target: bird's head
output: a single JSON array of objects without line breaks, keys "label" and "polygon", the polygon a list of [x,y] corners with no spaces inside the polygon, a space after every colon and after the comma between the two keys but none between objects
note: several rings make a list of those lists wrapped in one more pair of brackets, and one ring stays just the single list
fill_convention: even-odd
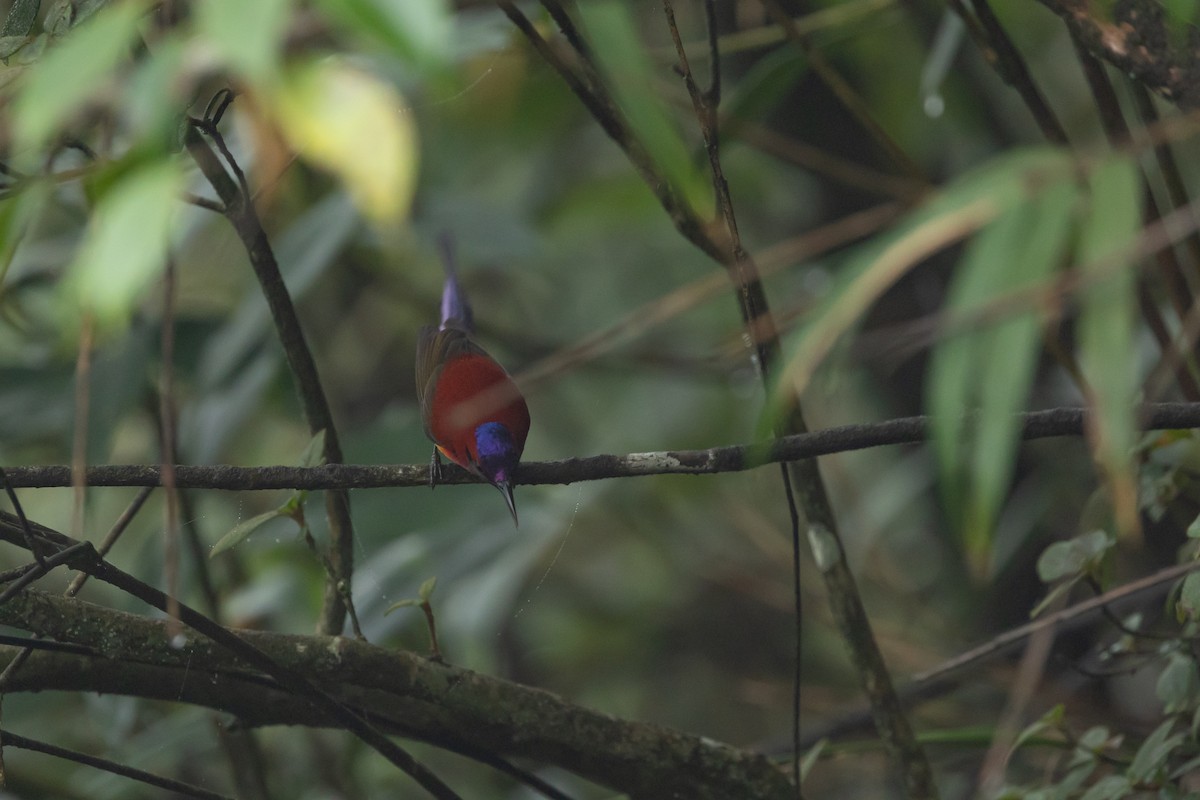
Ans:
[{"label": "bird's head", "polygon": [[513,482],[521,453],[508,428],[499,422],[486,422],[475,429],[476,449],[478,456],[477,466],[479,474],[499,489],[504,497],[516,525],[517,515],[513,494]]}]

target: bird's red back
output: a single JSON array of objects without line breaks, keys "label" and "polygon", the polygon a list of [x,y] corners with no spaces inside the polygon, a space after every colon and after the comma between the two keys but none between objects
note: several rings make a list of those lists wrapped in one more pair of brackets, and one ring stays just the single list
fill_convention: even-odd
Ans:
[{"label": "bird's red back", "polygon": [[518,456],[523,450],[530,423],[529,414],[524,398],[507,372],[460,328],[452,326],[444,329],[424,328],[419,339],[416,367],[418,396],[426,433],[446,456],[461,466],[473,470],[472,464],[477,461],[475,429],[485,422],[500,422],[510,431]]}]

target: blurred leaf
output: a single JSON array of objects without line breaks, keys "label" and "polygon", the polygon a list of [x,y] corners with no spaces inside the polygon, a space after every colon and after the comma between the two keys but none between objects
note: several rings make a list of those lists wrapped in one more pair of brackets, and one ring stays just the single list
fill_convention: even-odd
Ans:
[{"label": "blurred leaf", "polygon": [[1194,572],[1186,575],[1182,582],[1179,596],[1176,602],[1176,617],[1180,622],[1200,620],[1200,574]]},{"label": "blurred leaf", "polygon": [[[335,265],[337,258],[361,222],[346,194],[339,191],[330,194],[316,202],[276,239],[275,252],[289,293],[295,302],[304,297],[319,278]],[[204,349],[199,370],[200,382],[209,390],[233,380],[239,369],[244,371],[264,341],[273,340],[274,334],[268,306],[256,285],[249,291],[241,305],[210,339]]]},{"label": "blurred leaf", "polygon": [[44,182],[34,182],[18,193],[0,202],[0,286],[4,283],[17,248],[22,242],[28,227],[43,210],[52,190],[51,186]]},{"label": "blurred leaf", "polygon": [[[1031,309],[1008,317],[985,328],[953,336],[935,349],[927,389],[933,420],[933,438],[947,502],[963,533],[970,563],[978,572],[985,572],[993,524],[1007,490],[1015,461],[1019,420],[1035,372],[1040,345],[1040,321]],[[969,320],[1000,294],[1033,287],[1045,281],[1061,260],[1071,232],[1076,189],[1069,180],[1058,180],[1045,187],[1030,201],[1011,207],[972,241],[950,289],[947,305],[954,319]]]},{"label": "blurred leaf", "polygon": [[306,467],[312,467],[319,466],[325,463],[325,452],[326,430],[322,429],[313,436],[306,447],[297,466]]},{"label": "blurred leaf", "polygon": [[798,783],[802,784],[809,774],[823,753],[828,747],[830,743],[827,738],[821,738],[805,753],[800,763],[799,770],[799,778]]},{"label": "blurred leaf", "polygon": [[384,617],[393,611],[401,608],[425,606],[429,601],[436,586],[437,580],[436,576],[424,580],[418,589],[418,596],[414,598],[407,598],[396,602],[388,606],[384,612]]},{"label": "blurred leaf", "polygon": [[174,162],[162,161],[137,168],[122,178],[100,199],[77,257],[72,265],[67,284],[75,306],[94,313],[99,324],[115,326],[125,324],[145,289],[159,274],[165,263],[172,219],[177,209],[184,182],[179,167]]},{"label": "blurred leaf", "polygon": [[802,49],[794,46],[778,48],[767,53],[755,61],[737,83],[736,91],[723,106],[725,120],[720,129],[722,140],[735,137],[740,123],[758,121],[767,116],[787,93],[793,90],[807,70],[808,61]]},{"label": "blurred leaf", "polygon": [[1078,745],[1083,748],[1090,751],[1096,751],[1105,748],[1109,743],[1111,735],[1108,728],[1103,725],[1098,725],[1090,728],[1083,733],[1079,738]]},{"label": "blurred leaf", "polygon": [[215,543],[210,550],[209,557],[211,558],[231,548],[240,543],[265,524],[272,520],[289,516],[286,505],[257,515],[238,524]]},{"label": "blurred leaf", "polygon": [[1053,707],[1040,718],[1023,729],[1016,738],[1013,745],[1014,750],[1020,747],[1030,740],[1047,732],[1062,730],[1064,724],[1065,710],[1062,704],[1058,704]]},{"label": "blurred leaf", "polygon": [[786,395],[803,395],[818,365],[825,359],[840,337],[858,323],[869,307],[902,277],[933,254],[975,232],[1016,205],[1028,203],[1031,187],[1073,177],[1073,161],[1066,152],[1052,148],[1029,148],[1004,155],[952,182],[891,230],[858,249],[841,273],[840,284],[810,317],[788,348],[789,355],[772,394],[772,401],[763,418],[760,433],[767,433]]},{"label": "blurred leaf", "polygon": [[129,121],[131,136],[160,151],[169,152],[180,149],[182,145],[181,125],[189,99],[185,94],[185,85],[181,79],[188,53],[182,39],[166,37],[157,43],[152,53],[141,60],[129,82],[125,108]]},{"label": "blurred leaf", "polygon": [[1200,692],[1200,674],[1194,659],[1182,653],[1175,652],[1168,655],[1167,662],[1156,683],[1156,695],[1163,704],[1163,711],[1167,714],[1179,713],[1194,707]]},{"label": "blurred leaf", "polygon": [[453,26],[452,9],[448,0],[407,0],[403,2],[388,0],[319,0],[318,5],[333,20],[349,31],[366,39],[377,42],[403,60],[427,67],[436,66],[447,60],[452,40]]},{"label": "blurred leaf", "polygon": [[1103,778],[1086,791],[1079,800],[1117,800],[1131,794],[1133,790],[1130,780],[1124,776],[1118,775],[1110,775]]},{"label": "blurred leaf", "polygon": [[1172,735],[1171,731],[1175,725],[1175,718],[1171,717],[1165,721],[1148,736],[1136,753],[1126,773],[1129,780],[1135,783],[1154,781],[1173,751],[1185,741],[1186,736],[1183,732]]},{"label": "blurred leaf", "polygon": [[1136,487],[1131,460],[1138,436],[1136,399],[1141,383],[1136,352],[1136,275],[1130,263],[1104,263],[1133,244],[1140,229],[1140,184],[1136,164],[1130,157],[1111,157],[1089,173],[1088,212],[1081,226],[1078,257],[1085,274],[1095,281],[1081,293],[1082,308],[1077,328],[1080,367],[1090,390],[1088,398],[1096,415],[1090,432],[1094,440],[1095,455],[1107,478],[1117,518],[1123,532],[1138,529]]},{"label": "blurred leaf", "polygon": [[402,608],[413,607],[417,607],[421,605],[422,601],[417,598],[409,598],[395,602],[389,606],[383,611],[385,617],[394,611]]},{"label": "blurred leaf", "polygon": [[195,21],[198,33],[217,54],[233,71],[258,84],[270,82],[278,72],[281,45],[288,26],[292,0],[256,0],[252,3],[241,0],[205,0],[195,7]]},{"label": "blurred leaf", "polygon": [[364,214],[380,224],[395,224],[407,213],[415,187],[417,160],[416,135],[410,112],[400,95],[380,78],[341,61],[329,59],[298,66],[289,71],[281,91],[271,97],[281,131],[304,158],[336,175],[347,188]]},{"label": "blurred leaf", "polygon": [[23,88],[16,100],[12,118],[17,154],[27,162],[36,161],[37,151],[49,137],[54,135],[79,108],[97,96],[99,90],[129,50],[144,8],[142,2],[117,2],[109,5],[92,20],[77,27],[28,71]]},{"label": "blurred leaf", "polygon": [[[705,220],[713,215],[714,203],[711,182],[693,162],[691,151],[680,134],[673,119],[666,113],[667,103],[655,92],[656,74],[645,46],[640,39],[629,8],[617,0],[598,0],[578,6],[591,41],[594,54],[627,121],[655,164],[662,170],[670,189]],[[686,118],[693,119],[694,115],[689,111]]]},{"label": "blurred leaf", "polygon": [[1093,569],[1115,543],[1105,531],[1095,530],[1062,542],[1051,544],[1040,556],[1037,563],[1038,576],[1046,584],[1067,577],[1078,576]]}]

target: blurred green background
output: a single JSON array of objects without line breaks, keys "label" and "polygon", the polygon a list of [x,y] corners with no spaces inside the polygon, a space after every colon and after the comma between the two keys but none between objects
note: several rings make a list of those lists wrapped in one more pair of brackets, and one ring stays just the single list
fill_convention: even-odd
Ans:
[{"label": "blurred green background", "polygon": [[[7,267],[0,310],[0,455],[6,465],[71,463],[81,319],[99,313],[87,398],[88,463],[157,463],[161,258],[120,293],[108,318],[74,287],[90,275],[117,282],[130,263],[96,254],[122,185],[148,210],[157,207],[143,171],[162,166],[186,191],[211,196],[179,146],[179,113],[197,114],[227,84],[240,93],[221,126],[249,181],[316,358],[350,464],[424,463],[431,453],[414,404],[413,354],[418,327],[435,321],[442,277],[436,239],[451,235],[484,345],[518,377],[558,350],[618,325],[612,348],[526,387],[533,422],[525,460],[730,445],[760,437],[765,395],[750,359],[732,287],[644,327],[654,303],[721,270],[680,236],[639,175],[562,82],[492,4],[443,0],[209,3],[81,2],[66,23],[62,3],[43,3],[27,38],[7,43],[0,122],[9,159],[26,174],[60,174],[53,182],[9,178],[0,209],[0,245]],[[794,637],[789,516],[777,468],[716,476],[663,476],[517,489],[522,526],[515,530],[494,489],[478,486],[353,491],[356,607],[368,639],[386,647],[425,649],[424,622],[415,610],[382,613],[436,575],[433,603],[445,656],[456,664],[551,690],[583,705],[782,755],[789,750]],[[851,117],[756,1],[717,2],[724,61],[722,160],[747,249],[757,257],[790,355],[812,310],[828,301],[877,234],[928,191],[1041,137],[1029,114],[968,40],[955,40],[942,3],[881,0],[803,3],[789,9],[919,171],[907,176]],[[980,568],[943,507],[932,450],[924,446],[889,447],[821,459],[852,562],[889,666],[904,677],[1022,620],[1044,593],[1033,563],[1048,543],[1088,530],[1085,516],[1100,483],[1084,440],[1052,440],[1022,445]],[[178,267],[175,376],[181,464],[296,464],[310,437],[246,251],[223,216],[182,202],[165,221],[120,242],[117,253],[154,252],[155,235],[167,236]],[[938,310],[960,251],[951,247],[903,277],[864,315],[862,335],[834,351],[804,395],[810,429],[923,413],[927,352],[890,327]],[[5,727],[224,791],[230,778],[208,711],[137,699],[46,694],[5,697]],[[228,624],[309,633],[320,607],[324,573],[289,522],[276,520],[208,565]],[[273,729],[260,732],[273,797],[409,797],[413,789],[373,753],[339,732]],[[598,52],[644,55],[646,71],[609,76],[658,109],[649,131],[689,154],[684,169],[706,191],[702,145],[658,4],[598,2],[582,15],[616,13],[636,36],[627,42],[587,29]],[[1099,149],[1104,139],[1064,27],[1036,3],[997,3],[997,11],[1077,144]],[[812,731],[860,706],[858,684],[831,622],[819,576],[804,554],[803,727]],[[15,797],[149,797],[123,779],[6,749],[8,788]],[[900,797],[881,750],[871,747],[818,764],[807,784],[810,797]],[[1009,663],[916,712],[923,731],[993,724],[1006,699]],[[240,522],[287,501],[288,492],[187,491],[183,522],[207,546]],[[164,513],[157,493],[111,555],[120,567],[161,584]],[[1033,717],[1065,698],[1082,716],[1141,731],[1149,720],[1099,702],[1106,688],[1068,677],[1048,682]],[[427,747],[419,755],[470,797],[530,797],[506,778]],[[966,735],[931,750],[945,797],[969,797],[985,744]],[[1169,515],[1163,529],[1118,542],[1120,577],[1173,561],[1183,527]],[[1043,357],[1026,407],[1080,405],[1083,396],[1058,365]],[[20,493],[31,519],[70,532],[72,491],[44,488]],[[892,209],[844,247],[812,249],[804,235],[879,206]],[[131,490],[89,489],[83,533],[96,540],[134,496]],[[702,5],[679,0],[679,22],[698,76],[708,75]],[[69,43],[98,24],[112,24],[113,56]],[[132,599],[90,585],[84,599],[145,614]],[[545,775],[579,798],[612,796],[551,769]],[[183,600],[199,602],[196,564],[183,558]],[[306,507],[317,541],[325,542],[323,504],[314,492]],[[1139,339],[1128,372],[1143,375],[1151,357]],[[1156,702],[1151,688],[1120,690],[1143,710]],[[543,32],[554,30],[539,6],[522,5]],[[1175,143],[1189,178],[1194,142]],[[21,553],[2,552],[3,568],[22,564]]]}]

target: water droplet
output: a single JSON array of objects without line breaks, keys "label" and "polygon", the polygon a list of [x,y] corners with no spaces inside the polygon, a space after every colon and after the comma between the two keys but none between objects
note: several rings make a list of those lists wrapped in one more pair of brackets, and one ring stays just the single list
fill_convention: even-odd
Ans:
[{"label": "water droplet", "polygon": [[923,107],[926,114],[931,118],[936,119],[941,117],[945,109],[945,104],[944,99],[939,93],[933,93],[926,96],[924,100]]}]

